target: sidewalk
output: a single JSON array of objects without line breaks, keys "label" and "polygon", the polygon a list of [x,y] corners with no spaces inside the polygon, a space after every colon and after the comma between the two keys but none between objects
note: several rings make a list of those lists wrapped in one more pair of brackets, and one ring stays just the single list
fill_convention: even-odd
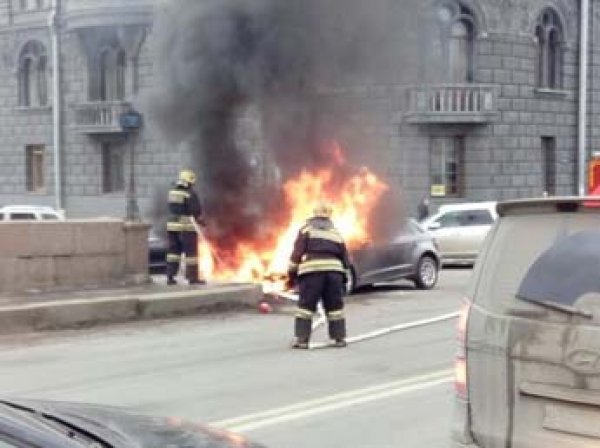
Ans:
[{"label": "sidewalk", "polygon": [[174,286],[154,282],[143,285],[129,287],[117,285],[109,288],[95,288],[46,292],[32,291],[16,296],[0,296],[0,334],[7,334],[84,327],[101,324],[187,315],[253,307],[260,301],[263,295],[260,286],[251,284],[211,284],[200,286],[189,286],[185,284]]}]

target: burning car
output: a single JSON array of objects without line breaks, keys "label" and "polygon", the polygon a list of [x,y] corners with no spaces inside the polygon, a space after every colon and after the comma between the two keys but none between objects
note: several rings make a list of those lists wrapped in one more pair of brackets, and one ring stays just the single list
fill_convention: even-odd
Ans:
[{"label": "burning car", "polygon": [[408,220],[399,236],[388,242],[376,244],[369,243],[350,251],[352,266],[351,278],[349,280],[348,290],[352,291],[361,286],[407,279],[413,281],[418,289],[432,289],[437,283],[440,264],[440,257],[435,239],[413,220]]}]

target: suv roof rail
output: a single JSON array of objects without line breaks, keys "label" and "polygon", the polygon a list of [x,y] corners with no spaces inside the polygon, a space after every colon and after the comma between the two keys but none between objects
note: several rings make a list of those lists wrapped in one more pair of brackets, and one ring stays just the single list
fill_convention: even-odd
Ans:
[{"label": "suv roof rail", "polygon": [[578,211],[580,207],[593,208],[600,208],[600,196],[587,196],[583,197],[575,196],[566,196],[562,197],[522,199],[504,201],[497,203],[497,211],[500,216],[504,216],[518,214],[522,212],[534,211],[543,212],[559,211],[560,212],[574,212]]}]

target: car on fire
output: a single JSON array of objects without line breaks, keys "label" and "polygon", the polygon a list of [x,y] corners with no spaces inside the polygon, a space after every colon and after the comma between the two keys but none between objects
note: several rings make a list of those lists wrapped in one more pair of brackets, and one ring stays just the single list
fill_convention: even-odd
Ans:
[{"label": "car on fire", "polygon": [[430,289],[436,286],[440,267],[440,257],[437,244],[432,235],[422,228],[416,221],[412,220],[407,220],[400,235],[390,241],[366,244],[350,251],[351,273],[347,288],[350,292],[360,287],[380,283],[385,283],[405,279],[413,281],[418,289]]},{"label": "car on fire", "polygon": [[493,227],[474,268],[458,324],[455,390],[456,399],[452,446],[461,448],[597,447],[600,443],[600,197],[590,198],[558,198],[512,201],[497,204],[499,219]]},{"label": "car on fire", "polygon": [[84,447],[105,448],[158,447],[220,448],[265,448],[264,446],[250,442],[239,435],[184,421],[177,418],[166,418],[143,415],[136,412],[120,408],[76,403],[24,400],[0,400],[0,448],[11,448],[39,447],[48,448],[79,448]]}]

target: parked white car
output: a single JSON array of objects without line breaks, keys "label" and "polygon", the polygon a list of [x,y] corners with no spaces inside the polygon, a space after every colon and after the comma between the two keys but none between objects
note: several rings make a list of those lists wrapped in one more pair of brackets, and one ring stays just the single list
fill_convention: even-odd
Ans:
[{"label": "parked white car", "polygon": [[35,221],[40,220],[44,221],[53,220],[63,220],[64,218],[61,214],[51,207],[46,206],[24,205],[14,205],[8,206],[0,207],[0,222],[5,221],[16,221],[31,220]]},{"label": "parked white car", "polygon": [[468,203],[441,205],[437,213],[422,221],[421,225],[433,235],[439,247],[443,263],[473,263],[477,257],[480,248],[487,234],[497,218],[496,202],[481,202],[477,203]]}]

